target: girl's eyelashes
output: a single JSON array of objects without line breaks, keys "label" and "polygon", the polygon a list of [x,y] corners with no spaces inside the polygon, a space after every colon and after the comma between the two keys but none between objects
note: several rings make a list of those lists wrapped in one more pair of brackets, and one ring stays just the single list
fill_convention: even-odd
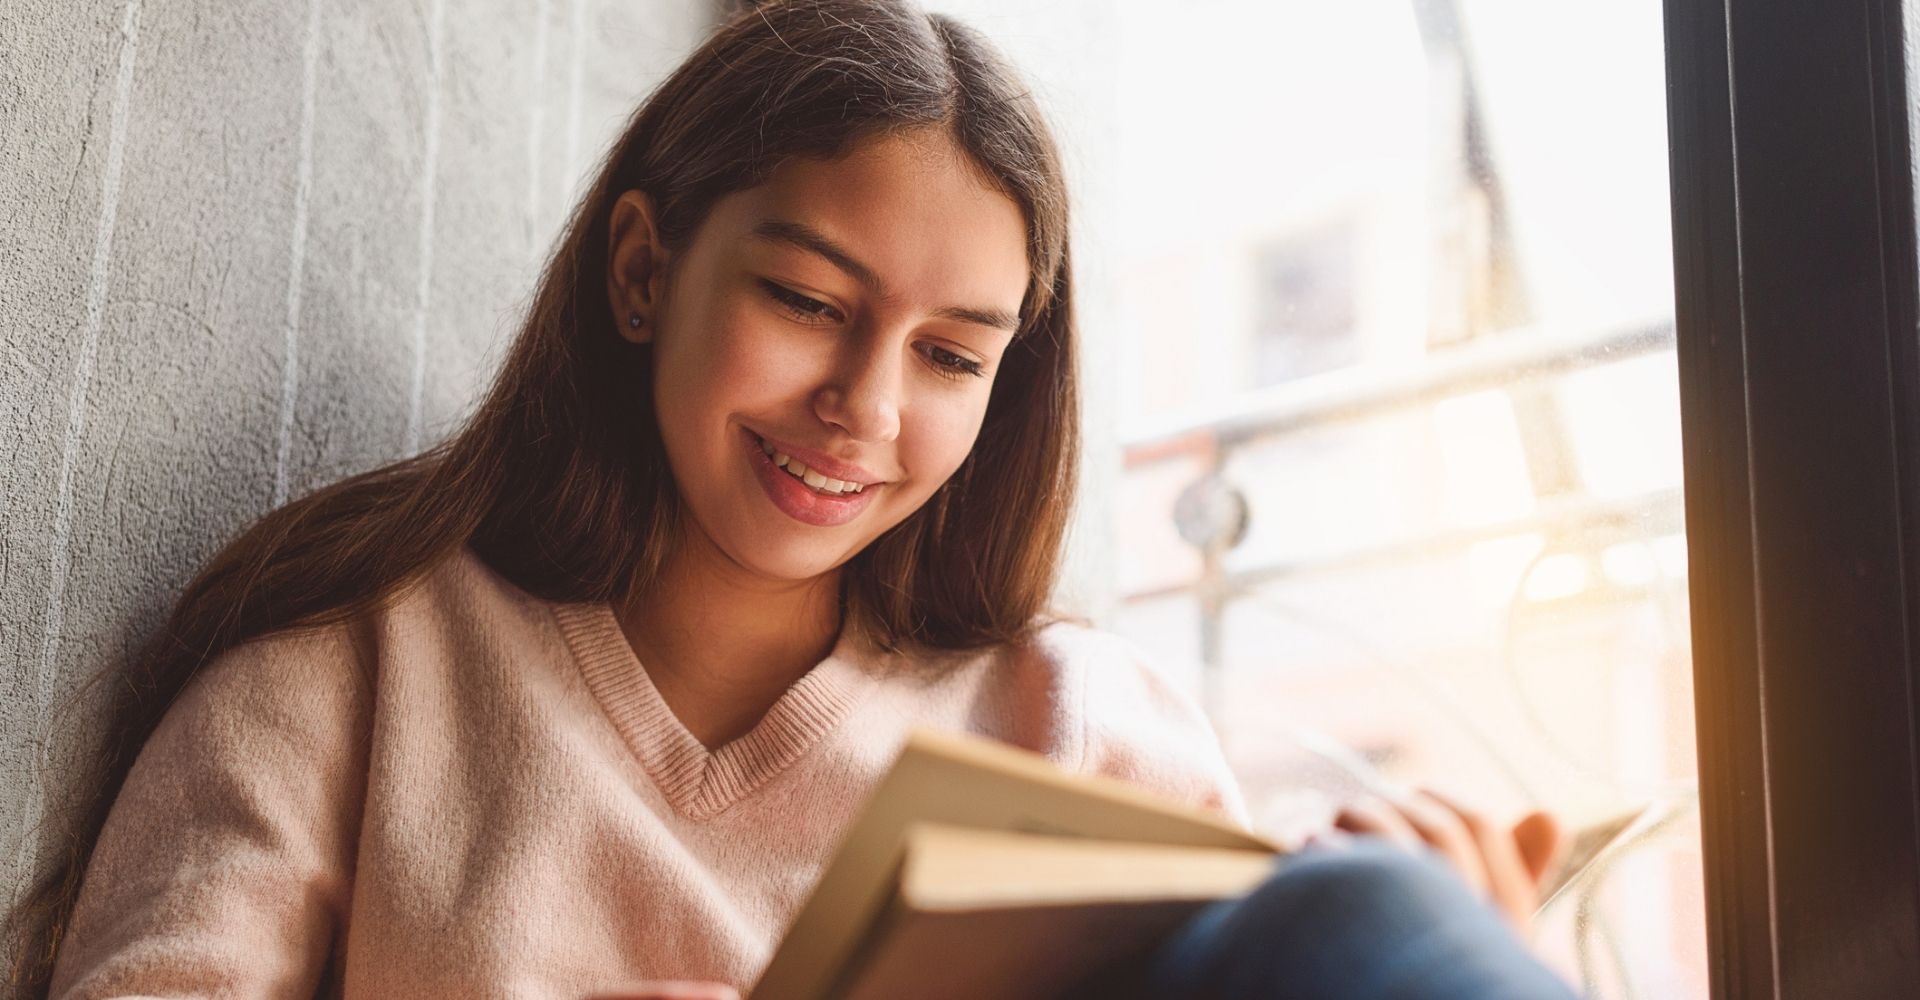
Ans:
[{"label": "girl's eyelashes", "polygon": [[805,323],[817,323],[823,321],[838,321],[842,318],[838,310],[832,306],[794,291],[768,279],[760,278],[758,282],[772,299],[776,301],[790,317]]},{"label": "girl's eyelashes", "polygon": [[929,359],[941,374],[954,378],[981,377],[985,375],[984,366],[980,363],[937,346],[929,345],[926,352]]},{"label": "girl's eyelashes", "polygon": [[[797,292],[769,279],[759,278],[758,283],[789,317],[799,322],[816,325],[825,322],[837,322],[844,319],[835,307]],[[983,364],[936,345],[928,345],[924,353],[937,373],[950,378],[984,377],[986,372]]]}]

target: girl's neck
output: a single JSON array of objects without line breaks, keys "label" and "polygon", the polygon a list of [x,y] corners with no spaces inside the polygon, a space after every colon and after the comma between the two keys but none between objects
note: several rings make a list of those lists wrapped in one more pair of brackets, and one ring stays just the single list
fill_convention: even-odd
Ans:
[{"label": "girl's neck", "polygon": [[712,749],[748,733],[792,684],[830,653],[842,626],[838,570],[805,581],[773,581],[747,573],[702,538],[679,546],[653,587],[616,612],[628,641],[654,685],[680,722],[704,745]]}]

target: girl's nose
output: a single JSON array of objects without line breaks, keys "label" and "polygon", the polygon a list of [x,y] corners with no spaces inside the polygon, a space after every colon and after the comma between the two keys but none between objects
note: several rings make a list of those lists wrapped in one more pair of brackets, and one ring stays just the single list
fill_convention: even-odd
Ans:
[{"label": "girl's nose", "polygon": [[900,428],[900,396],[903,389],[902,360],[899,349],[882,345],[862,345],[858,350],[845,352],[831,377],[815,396],[815,412],[823,421],[840,427],[848,436],[860,441],[883,442],[896,438]]}]

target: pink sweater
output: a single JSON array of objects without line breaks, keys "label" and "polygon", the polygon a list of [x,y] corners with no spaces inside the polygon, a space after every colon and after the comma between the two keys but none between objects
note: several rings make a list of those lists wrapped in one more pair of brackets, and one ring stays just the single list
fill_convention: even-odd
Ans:
[{"label": "pink sweater", "polygon": [[605,604],[554,604],[529,596],[467,552],[440,565],[389,612],[309,636],[273,635],[229,651],[194,679],[139,757],[113,809],[85,880],[72,932],[58,957],[54,997],[578,997],[648,978],[693,978],[751,985],[845,827],[914,725],[982,734],[1041,752],[1070,769],[1115,775],[1244,820],[1244,812],[1211,730],[1189,702],[1159,680],[1125,641],[1077,626],[1052,625],[1031,645],[966,654],[882,655],[847,630],[830,656],[790,688],[750,734],[710,753],[669,713]]}]

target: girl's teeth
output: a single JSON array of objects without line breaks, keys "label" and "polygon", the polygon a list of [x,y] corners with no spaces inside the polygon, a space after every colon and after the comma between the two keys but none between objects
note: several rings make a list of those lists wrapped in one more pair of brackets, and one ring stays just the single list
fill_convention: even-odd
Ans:
[{"label": "girl's teeth", "polygon": [[798,460],[779,452],[763,441],[761,445],[762,450],[769,456],[775,466],[782,468],[791,475],[802,480],[809,486],[819,491],[840,494],[858,493],[865,488],[858,484],[826,477],[810,469]]}]

